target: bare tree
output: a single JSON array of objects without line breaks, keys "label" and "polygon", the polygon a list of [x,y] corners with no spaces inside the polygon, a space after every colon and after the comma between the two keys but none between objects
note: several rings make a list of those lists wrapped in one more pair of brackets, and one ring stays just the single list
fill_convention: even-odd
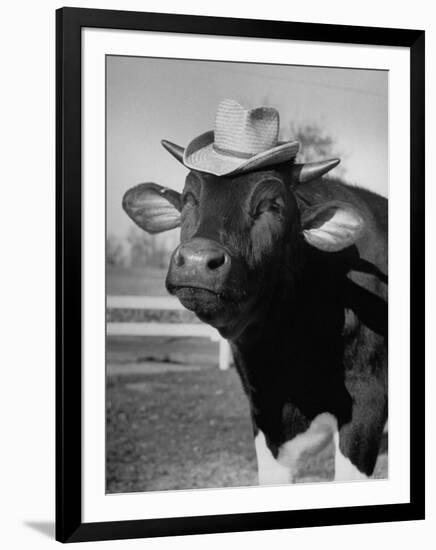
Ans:
[{"label": "bare tree", "polygon": [[131,265],[140,266],[145,266],[163,268],[167,266],[169,261],[169,253],[168,248],[165,244],[165,240],[157,236],[151,235],[142,230],[135,225],[132,225],[129,229],[127,236],[127,240],[130,246],[131,261]]},{"label": "bare tree", "polygon": [[120,239],[116,236],[112,234],[107,235],[106,255],[106,259],[107,265],[111,265],[113,266],[122,264],[123,247]]},{"label": "bare tree", "polygon": [[[336,139],[326,131],[322,129],[317,123],[311,122],[298,123],[290,123],[289,129],[289,133],[293,140],[300,141],[300,149],[297,158],[297,162],[310,162],[330,158],[343,156],[337,147]],[[339,167],[334,171],[341,176],[343,169]]]}]

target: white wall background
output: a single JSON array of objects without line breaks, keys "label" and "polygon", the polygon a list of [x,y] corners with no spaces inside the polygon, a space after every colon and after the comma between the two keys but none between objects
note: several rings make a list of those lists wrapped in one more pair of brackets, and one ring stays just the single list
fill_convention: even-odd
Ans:
[{"label": "white wall background", "polygon": [[[54,214],[55,85],[54,80],[55,52],[55,9],[63,4],[55,1],[35,2],[24,0],[18,3],[7,3],[2,8],[0,114],[2,171],[1,232],[2,269],[1,274],[1,328],[2,342],[0,366],[2,375],[0,394],[1,443],[0,448],[0,545],[6,549],[29,548],[37,550],[54,546],[52,522],[54,518]],[[376,0],[357,2],[339,0],[302,2],[223,0],[214,3],[197,0],[169,0],[85,2],[77,0],[70,4],[76,6],[226,16],[427,29],[427,98],[433,93],[435,47],[433,37],[436,26],[429,1],[417,0],[412,5]],[[364,550],[371,548],[432,548],[436,534],[435,476],[431,468],[427,468],[428,519],[423,522],[336,527],[153,540],[103,543],[105,548],[140,548],[183,549],[236,547],[325,548]],[[427,398],[428,410],[428,465],[434,465],[436,457],[434,421],[436,410],[431,390],[435,388],[435,373],[434,317],[430,320],[430,311],[435,311],[434,292],[428,284],[428,359]],[[435,109],[429,100],[427,110],[427,181],[433,182],[430,152],[433,148],[430,135],[435,126]],[[427,193],[428,232],[427,250],[434,249],[435,222],[430,219],[436,196],[429,183]],[[435,278],[435,256],[428,263],[427,282]]]}]

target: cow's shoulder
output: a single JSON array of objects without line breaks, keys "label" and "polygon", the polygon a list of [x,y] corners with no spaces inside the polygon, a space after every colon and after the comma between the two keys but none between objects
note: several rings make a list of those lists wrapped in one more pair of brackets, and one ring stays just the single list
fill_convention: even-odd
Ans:
[{"label": "cow's shoulder", "polygon": [[302,198],[304,203],[312,205],[320,204],[332,200],[349,202],[362,209],[371,211],[375,216],[387,217],[387,199],[376,193],[368,189],[356,185],[352,185],[338,178],[327,177],[323,177],[304,184],[297,187],[296,192],[297,197]]}]

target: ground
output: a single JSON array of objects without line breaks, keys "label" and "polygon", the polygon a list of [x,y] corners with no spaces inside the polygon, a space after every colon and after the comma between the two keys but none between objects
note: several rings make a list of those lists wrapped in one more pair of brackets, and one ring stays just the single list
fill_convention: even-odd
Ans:
[{"label": "ground", "polygon": [[[217,368],[219,345],[203,338],[110,337],[107,341],[107,385],[106,389],[107,425],[106,434],[107,450],[106,479],[107,491],[111,493],[141,491],[228,487],[257,484],[256,461],[247,400],[235,370],[221,371]],[[158,295],[166,294],[163,284],[165,271],[142,268],[129,269],[111,268],[107,275],[107,294]],[[323,453],[303,464],[297,482],[327,481],[333,478],[332,448],[328,447]],[[376,468],[375,477],[387,477],[386,440]],[[138,320],[125,311],[120,320]]]},{"label": "ground", "polygon": [[[139,338],[111,338],[108,343],[107,396],[107,492],[120,492],[223,487],[256,484],[256,462],[247,401],[234,368],[224,372],[217,368],[217,345],[204,339],[177,339]],[[333,478],[332,448],[327,448],[324,453],[304,464],[297,481],[326,481]],[[388,455],[382,454],[377,465],[376,477],[386,477]],[[149,361],[154,355],[157,361]]]},{"label": "ground", "polygon": [[127,268],[120,266],[107,266],[106,289],[107,295],[146,295],[151,296],[168,295],[165,286],[166,268],[162,269],[150,267],[139,266]]}]

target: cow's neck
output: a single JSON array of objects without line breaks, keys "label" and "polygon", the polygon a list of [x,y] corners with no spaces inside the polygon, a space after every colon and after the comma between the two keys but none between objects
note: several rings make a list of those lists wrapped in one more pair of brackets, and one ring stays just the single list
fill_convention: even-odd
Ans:
[{"label": "cow's neck", "polygon": [[310,257],[294,287],[284,284],[275,286],[268,301],[237,338],[231,341],[237,367],[250,402],[255,421],[267,434],[269,438],[278,441],[291,435],[283,432],[283,416],[287,410],[289,414],[301,416],[301,426],[318,414],[327,411],[340,415],[344,413],[336,408],[348,408],[349,403],[341,372],[342,358],[342,346],[343,308],[338,290],[341,285],[336,283],[334,273],[329,272],[329,266],[324,263],[322,254]]},{"label": "cow's neck", "polygon": [[276,285],[270,293],[266,297],[262,298],[262,305],[253,312],[248,323],[236,338],[231,339],[232,345],[239,349],[241,353],[248,354],[258,351],[259,348],[265,349],[279,342],[283,342],[283,338],[287,335],[286,341],[287,345],[291,342],[290,335],[300,331],[297,312],[298,302],[294,289],[284,285]]},{"label": "cow's neck", "polygon": [[344,284],[348,270],[347,255],[322,253],[306,245],[303,251],[301,263],[298,272],[293,273],[284,266],[280,267],[281,272],[276,280],[271,284],[267,294],[258,299],[260,305],[254,309],[249,321],[232,341],[234,345],[242,349],[258,348],[269,343],[281,342],[296,349],[307,345],[308,341],[324,343],[341,337],[344,319]]}]

